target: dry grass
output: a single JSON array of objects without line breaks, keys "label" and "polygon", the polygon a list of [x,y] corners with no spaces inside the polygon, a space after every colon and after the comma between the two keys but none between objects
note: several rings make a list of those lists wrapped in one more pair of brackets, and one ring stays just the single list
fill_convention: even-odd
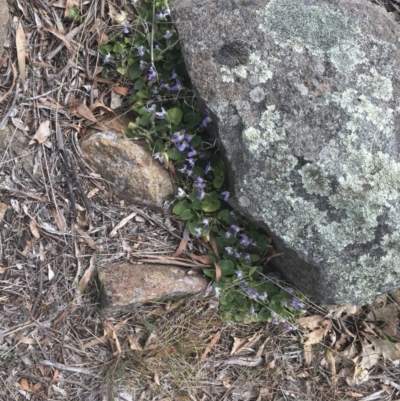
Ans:
[{"label": "dry grass", "polygon": [[[105,1],[92,1],[83,6],[84,23],[68,49],[57,50],[61,42],[50,31],[40,27],[40,23],[59,28],[63,22],[66,36],[71,27],[63,17],[64,9],[50,5],[44,0],[12,1],[14,16],[22,19],[29,39],[26,49],[32,62],[51,62],[53,68],[45,68],[29,63],[26,69],[28,86],[25,94],[18,90],[12,65],[17,56],[12,45],[2,65],[2,117],[10,116],[14,125],[27,128],[25,134],[33,137],[41,121],[49,120],[53,131],[47,144],[26,147],[35,157],[33,166],[26,165],[21,158],[7,152],[0,158],[0,198],[8,207],[0,223],[0,400],[176,400],[229,401],[256,400],[393,400],[400,399],[399,368],[380,355],[369,369],[368,381],[354,382],[354,369],[361,361],[355,356],[343,357],[344,350],[353,344],[362,352],[360,345],[369,329],[376,338],[381,338],[387,325],[398,331],[398,308],[388,320],[371,319],[372,305],[356,313],[341,314],[332,319],[333,328],[313,348],[313,359],[307,366],[302,343],[308,338],[306,329],[288,333],[282,327],[266,324],[230,325],[217,315],[217,301],[211,294],[169,304],[150,305],[139,308],[136,313],[106,319],[97,308],[98,292],[94,272],[100,265],[132,259],[142,259],[149,255],[171,255],[178,246],[183,227],[171,216],[160,216],[142,208],[126,207],[110,196],[108,184],[94,175],[80,160],[77,141],[93,123],[76,114],[76,108],[85,98],[89,106],[95,104],[97,90],[109,105],[110,85],[89,78],[98,64],[96,39],[108,22]],[[108,236],[114,226],[133,211],[138,213],[113,239]],[[309,304],[310,315],[327,315],[328,309]],[[242,350],[234,351],[235,338],[248,338]],[[105,109],[99,106],[92,111],[100,122]],[[188,250],[205,251],[199,243],[189,243]],[[397,332],[391,332],[386,341],[395,343]],[[395,305],[398,301],[386,298],[385,305]],[[329,352],[335,357],[334,369],[330,363]],[[96,30],[90,31],[96,21],[102,21]],[[109,337],[103,337],[107,327]],[[123,3],[114,2],[118,9]],[[64,107],[56,109],[57,102]],[[12,29],[11,44],[15,35]]]}]

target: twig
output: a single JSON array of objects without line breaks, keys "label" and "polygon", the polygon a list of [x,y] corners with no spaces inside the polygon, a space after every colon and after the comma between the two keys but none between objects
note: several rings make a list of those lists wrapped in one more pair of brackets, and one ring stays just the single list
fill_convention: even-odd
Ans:
[{"label": "twig", "polygon": [[43,270],[45,265],[40,265],[42,264],[38,261],[37,263],[39,268],[39,281],[38,292],[35,300],[33,305],[31,309],[31,313],[34,318],[36,318],[39,316],[36,316],[36,310],[38,305],[41,298],[42,293],[43,289]]},{"label": "twig", "polygon": [[75,367],[68,366],[60,363],[47,360],[39,360],[38,363],[47,366],[55,367],[56,369],[77,373],[84,374],[97,377],[98,378],[102,377],[101,376],[90,371],[86,369]]},{"label": "twig", "polygon": [[15,95],[14,97],[11,105],[7,111],[4,115],[4,116],[0,123],[0,130],[4,129],[4,128],[7,123],[9,117],[11,113],[14,108],[16,101],[18,97],[19,89],[20,84],[18,79],[15,90]]}]

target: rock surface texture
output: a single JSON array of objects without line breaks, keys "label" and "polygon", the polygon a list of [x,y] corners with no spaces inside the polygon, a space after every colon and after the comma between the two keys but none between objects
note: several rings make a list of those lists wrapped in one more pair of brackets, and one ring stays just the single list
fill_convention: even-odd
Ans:
[{"label": "rock surface texture", "polygon": [[2,56],[4,43],[7,37],[7,31],[9,16],[9,8],[7,0],[0,0],[0,56]]},{"label": "rock surface texture", "polygon": [[400,286],[400,53],[399,49],[400,27],[386,10],[365,0],[236,0],[230,1],[200,0],[171,0],[172,17],[178,29],[189,74],[200,97],[213,114],[228,165],[233,205],[246,215],[262,223],[272,237],[276,248],[285,255],[272,260],[286,277],[306,293],[326,303],[363,303]]},{"label": "rock surface texture", "polygon": [[131,312],[134,306],[138,306],[145,303],[163,301],[167,298],[180,297],[194,295],[205,290],[208,284],[208,280],[201,274],[185,269],[167,265],[145,264],[136,264],[124,262],[99,269],[99,278],[101,289],[101,297],[100,306],[105,314],[111,314]]},{"label": "rock surface texture", "polygon": [[98,132],[89,135],[82,140],[80,145],[83,153],[86,158],[89,165],[99,174],[105,179],[113,184],[111,189],[117,197],[124,200],[129,204],[137,204],[161,211],[165,202],[172,199],[174,194],[174,189],[173,184],[168,173],[157,161],[153,160],[151,154],[137,144],[121,135],[110,132]]}]

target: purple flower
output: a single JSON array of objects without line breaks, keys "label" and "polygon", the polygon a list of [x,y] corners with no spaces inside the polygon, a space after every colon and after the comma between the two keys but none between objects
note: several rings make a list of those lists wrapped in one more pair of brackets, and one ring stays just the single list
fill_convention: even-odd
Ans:
[{"label": "purple flower", "polygon": [[208,116],[203,119],[201,125],[200,123],[200,127],[204,128],[212,121],[211,117]]},{"label": "purple flower", "polygon": [[160,88],[163,88],[167,90],[168,92],[170,89],[170,85],[168,83],[164,83],[161,79],[160,81]]},{"label": "purple flower", "polygon": [[155,159],[162,163],[163,163],[164,158],[163,155],[158,152],[154,154],[153,157]]},{"label": "purple flower", "polygon": [[110,61],[111,54],[108,53],[103,60],[103,63],[109,63]]},{"label": "purple flower", "polygon": [[230,193],[227,191],[222,192],[221,194],[223,197],[224,201],[227,201],[229,199]]},{"label": "purple flower", "polygon": [[238,270],[236,271],[235,272],[235,273],[238,279],[242,279],[244,276],[243,277],[243,272]]},{"label": "purple flower", "polygon": [[162,36],[166,39],[167,39],[171,38],[173,35],[168,29],[165,34],[165,35]]},{"label": "purple flower", "polygon": [[155,71],[154,67],[151,66],[148,71],[149,72],[148,79],[149,80],[151,80],[155,78],[156,76],[156,69]]},{"label": "purple flower", "polygon": [[205,188],[206,186],[206,184],[204,180],[199,176],[197,176],[194,182],[195,186],[199,187],[200,188]]},{"label": "purple flower", "polygon": [[291,287],[287,286],[286,288],[285,286],[285,290],[290,293],[292,293],[294,289],[292,288],[294,287]]},{"label": "purple flower", "polygon": [[166,16],[170,15],[170,10],[169,8],[165,9],[163,8],[159,14],[156,14],[157,19],[160,20],[164,19]]},{"label": "purple flower", "polygon": [[191,146],[191,150],[188,154],[189,157],[193,157],[193,156],[197,155],[197,151],[192,147]]},{"label": "purple flower", "polygon": [[202,235],[201,234],[202,229],[197,227],[197,228],[194,229],[194,230],[196,234],[195,233],[196,238],[198,238]]},{"label": "purple flower", "polygon": [[256,246],[257,244],[258,243],[254,240],[252,240],[248,243],[252,246]]},{"label": "purple flower", "polygon": [[261,301],[265,301],[268,297],[267,291],[266,293],[264,290],[263,294],[259,294],[258,297]]},{"label": "purple flower", "polygon": [[177,147],[180,152],[181,152],[190,147],[190,145],[185,141],[184,141],[180,143]]},{"label": "purple flower", "polygon": [[231,225],[230,228],[234,236],[236,236],[238,232],[241,229],[236,225]]},{"label": "purple flower", "polygon": [[291,305],[293,309],[297,310],[305,305],[301,302],[300,301],[297,297],[293,297],[291,301]]},{"label": "purple flower", "polygon": [[164,118],[167,114],[166,110],[162,107],[161,110],[162,110],[161,112],[157,112],[155,113],[157,118],[160,119],[164,119]]},{"label": "purple flower", "polygon": [[257,290],[256,292],[253,288],[248,288],[246,291],[247,295],[252,299],[256,299],[258,296]]},{"label": "purple flower", "polygon": [[120,55],[120,56],[123,61],[126,57],[126,55],[123,51]]},{"label": "purple flower", "polygon": [[284,326],[285,329],[289,331],[297,330],[295,329],[297,328],[287,323],[285,323]]},{"label": "purple flower", "polygon": [[211,166],[210,162],[208,162],[206,166],[204,172],[205,170],[205,174],[208,174],[209,170],[210,172]]},{"label": "purple flower", "polygon": [[129,29],[126,27],[128,27],[130,23],[128,20],[123,23],[124,27],[122,30],[123,33],[127,34],[129,33]]},{"label": "purple flower", "polygon": [[154,46],[156,48],[154,49],[161,50],[160,46],[161,45],[157,44]]},{"label": "purple flower", "polygon": [[192,140],[192,136],[189,134],[185,133],[184,138],[189,144]]},{"label": "purple flower", "polygon": [[192,170],[187,168],[187,166],[185,166],[182,168],[177,170],[183,174],[186,174],[187,176],[191,176],[193,172]]},{"label": "purple flower", "polygon": [[249,309],[251,314],[254,314],[255,312],[254,306],[252,304]]},{"label": "purple flower", "polygon": [[251,257],[249,253],[244,253],[244,260],[249,263],[251,262]]},{"label": "purple flower", "polygon": [[281,304],[283,307],[287,307],[288,305],[287,300],[283,299],[281,300]]},{"label": "purple flower", "polygon": [[250,243],[248,238],[246,234],[240,234],[239,236],[241,237],[240,244],[244,246],[248,246],[249,244]]},{"label": "purple flower", "polygon": [[233,212],[235,211],[232,211],[229,213],[232,218],[236,220],[238,219],[235,213]]},{"label": "purple flower", "polygon": [[181,89],[182,87],[181,81],[178,79],[176,79],[176,82],[174,86],[169,89],[172,91],[177,91]]},{"label": "purple flower", "polygon": [[178,76],[175,70],[176,69],[173,69],[169,78],[169,80],[172,80],[177,78]]},{"label": "purple flower", "polygon": [[200,201],[204,199],[205,195],[205,193],[203,189],[199,189],[198,192],[197,199]]},{"label": "purple flower", "polygon": [[156,110],[156,106],[157,108],[156,104],[153,104],[148,107],[145,107],[146,112],[155,112]]},{"label": "purple flower", "polygon": [[210,220],[206,218],[205,217],[202,221],[202,224],[206,227],[210,224]]},{"label": "purple flower", "polygon": [[142,70],[143,70],[147,67],[148,63],[147,63],[142,60],[140,60],[140,62],[139,69]]},{"label": "purple flower", "polygon": [[178,192],[176,196],[176,198],[181,199],[185,198],[187,196],[185,192],[182,188],[178,188]]},{"label": "purple flower", "polygon": [[214,286],[215,294],[215,295],[218,299],[219,298],[221,293],[219,288],[215,288]]},{"label": "purple flower", "polygon": [[233,255],[234,257],[238,259],[239,257],[240,259],[241,254],[239,252],[235,251],[234,250]]},{"label": "purple flower", "polygon": [[232,235],[228,230],[225,234],[226,239],[227,238],[231,238],[232,236]]},{"label": "purple flower", "polygon": [[183,138],[184,140],[184,136],[183,132],[174,132],[172,136],[171,142],[175,143],[176,144],[182,142]]},{"label": "purple flower", "polygon": [[138,54],[139,56],[143,56],[144,54],[144,49],[143,51],[144,46],[140,46],[138,49]]},{"label": "purple flower", "polygon": [[233,253],[233,248],[231,247],[225,247],[225,249],[228,255],[232,255]]},{"label": "purple flower", "polygon": [[186,159],[186,160],[192,169],[194,167],[195,163],[195,159],[191,158],[190,158]]}]

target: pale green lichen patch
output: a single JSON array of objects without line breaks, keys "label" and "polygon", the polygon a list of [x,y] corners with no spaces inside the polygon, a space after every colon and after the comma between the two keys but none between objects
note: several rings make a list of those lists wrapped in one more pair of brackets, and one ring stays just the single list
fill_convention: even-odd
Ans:
[{"label": "pale green lichen patch", "polygon": [[312,194],[323,195],[328,195],[331,185],[330,181],[325,172],[319,165],[315,164],[308,164],[303,166],[300,172],[302,179],[304,187],[308,193]]},{"label": "pale green lichen patch", "polygon": [[220,70],[222,74],[222,81],[226,83],[233,82],[234,82],[234,77],[237,76],[242,78],[246,78],[247,76],[247,71],[246,66],[242,65],[239,66],[231,68],[226,66],[221,66]]},{"label": "pale green lichen patch", "polygon": [[251,69],[251,74],[257,76],[258,78],[258,82],[260,83],[264,83],[271,79],[273,75],[272,71],[268,68],[265,61],[262,61],[259,55],[252,53],[249,58],[250,65],[252,70]]},{"label": "pale green lichen patch", "polygon": [[362,74],[358,76],[357,82],[359,87],[365,92],[371,93],[373,97],[387,101],[392,99],[393,93],[392,83],[390,79],[386,77],[382,76],[377,72],[375,68],[371,68],[370,75]]},{"label": "pale green lichen patch", "polygon": [[364,54],[359,48],[357,38],[358,34],[356,29],[351,20],[347,18],[339,12],[335,12],[322,6],[307,6],[298,1],[288,0],[271,0],[263,11],[264,15],[264,23],[259,26],[262,31],[272,33],[277,43],[284,47],[296,45],[295,49],[300,50],[302,45],[317,54],[326,53],[330,55],[332,63],[340,70],[345,71],[350,69],[355,65],[365,60]]}]

